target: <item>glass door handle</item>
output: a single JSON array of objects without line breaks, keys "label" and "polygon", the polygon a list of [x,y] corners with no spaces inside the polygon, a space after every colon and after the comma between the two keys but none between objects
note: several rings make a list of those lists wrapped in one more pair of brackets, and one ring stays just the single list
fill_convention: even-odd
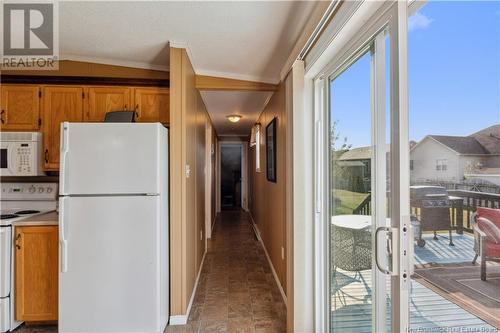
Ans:
[{"label": "glass door handle", "polygon": [[[378,227],[375,232],[375,263],[378,270],[387,275],[397,275],[397,271],[394,268],[394,262],[393,258],[395,246],[398,243],[392,238],[398,235],[397,228],[385,227]],[[387,247],[387,252],[390,256],[390,260],[387,268],[382,267],[379,262],[379,249],[378,234],[383,231],[386,232],[389,237]]]}]

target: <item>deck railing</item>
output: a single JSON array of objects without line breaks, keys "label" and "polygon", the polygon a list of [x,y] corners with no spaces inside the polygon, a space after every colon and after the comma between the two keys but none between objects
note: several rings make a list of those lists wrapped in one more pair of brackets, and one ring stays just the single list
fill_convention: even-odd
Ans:
[{"label": "deck railing", "polygon": [[[472,233],[472,228],[471,224],[472,220],[472,214],[476,211],[477,207],[483,207],[500,209],[500,194],[495,194],[480,192],[460,190],[448,190],[449,195],[456,198],[451,199],[450,217],[452,226],[457,230],[457,233],[462,233],[464,230]],[[367,215],[371,215],[371,195],[369,195],[353,210],[353,214]],[[419,216],[420,214],[419,208],[411,206],[411,214]]]},{"label": "deck railing", "polygon": [[353,214],[358,215],[370,215],[371,213],[371,196],[370,194],[353,210]]}]

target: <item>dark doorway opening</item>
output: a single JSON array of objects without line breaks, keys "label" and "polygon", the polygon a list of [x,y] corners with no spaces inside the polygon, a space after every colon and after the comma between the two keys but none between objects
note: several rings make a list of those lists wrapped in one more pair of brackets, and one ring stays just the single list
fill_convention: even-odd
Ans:
[{"label": "dark doorway opening", "polygon": [[240,146],[221,146],[221,210],[241,209],[241,164],[242,154]]}]

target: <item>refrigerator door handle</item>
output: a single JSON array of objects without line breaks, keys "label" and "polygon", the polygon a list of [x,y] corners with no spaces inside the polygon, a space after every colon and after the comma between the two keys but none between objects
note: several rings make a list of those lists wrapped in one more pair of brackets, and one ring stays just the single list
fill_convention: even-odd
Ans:
[{"label": "refrigerator door handle", "polygon": [[61,125],[61,137],[60,148],[61,152],[60,163],[60,169],[61,173],[60,182],[60,194],[67,194],[66,187],[66,180],[68,176],[68,169],[66,168],[67,158],[69,147],[68,139],[69,135],[69,123],[64,121]]},{"label": "refrigerator door handle", "polygon": [[62,197],[60,198],[59,215],[60,213],[59,225],[59,231],[60,251],[61,273],[67,272],[68,263],[67,256],[67,246],[66,231],[65,229],[67,225],[66,211],[67,207],[66,208],[67,202],[66,204],[68,198]]}]

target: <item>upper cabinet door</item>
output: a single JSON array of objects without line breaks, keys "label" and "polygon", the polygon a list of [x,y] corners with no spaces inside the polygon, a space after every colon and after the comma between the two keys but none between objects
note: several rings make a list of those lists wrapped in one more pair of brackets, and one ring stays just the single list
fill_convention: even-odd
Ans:
[{"label": "upper cabinet door", "polygon": [[131,89],[127,87],[88,87],[88,103],[84,118],[86,122],[103,122],[106,113],[112,111],[132,110]]},{"label": "upper cabinet door", "polygon": [[45,170],[59,170],[60,141],[60,124],[65,121],[74,122],[83,122],[83,87],[57,86],[48,86],[43,89],[43,103],[44,121],[43,126],[44,138]]},{"label": "upper cabinet door", "polygon": [[139,122],[160,122],[164,124],[169,124],[169,89],[165,88],[135,88],[135,100],[136,120]]},{"label": "upper cabinet door", "polygon": [[1,85],[1,94],[0,129],[3,130],[18,130],[35,131],[39,129],[39,121],[40,117],[39,110],[39,93],[40,89],[38,86],[24,85]]}]

